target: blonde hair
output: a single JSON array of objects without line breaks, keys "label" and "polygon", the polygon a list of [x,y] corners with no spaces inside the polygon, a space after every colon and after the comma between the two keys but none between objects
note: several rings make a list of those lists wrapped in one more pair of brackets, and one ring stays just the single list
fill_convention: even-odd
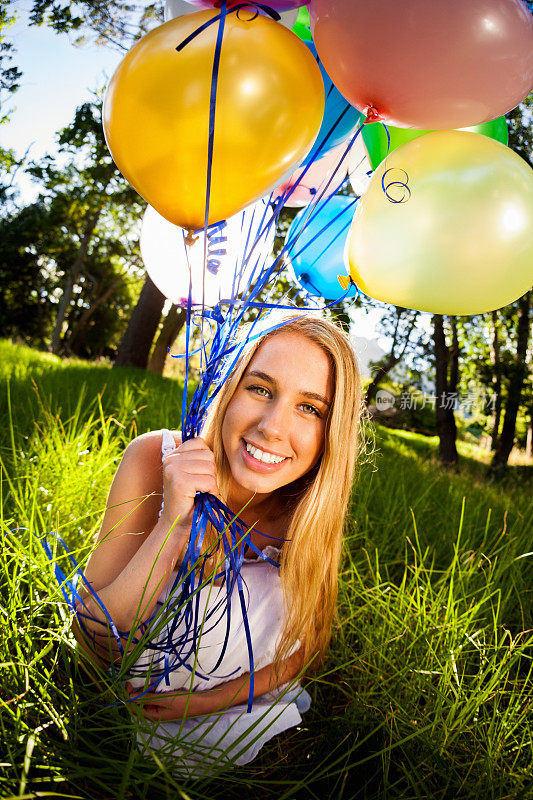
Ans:
[{"label": "blonde hair", "polygon": [[316,671],[323,662],[337,613],[338,575],[342,551],[343,528],[360,442],[360,421],[362,410],[362,399],[359,371],[348,336],[338,326],[315,314],[296,317],[292,314],[280,318],[285,324],[255,341],[248,343],[212,405],[202,436],[214,452],[221,495],[226,500],[231,480],[231,474],[222,439],[222,425],[227,408],[252,358],[265,341],[283,333],[298,333],[320,346],[329,357],[333,371],[334,395],[326,423],[324,449],[321,457],[315,467],[295,482],[278,490],[278,494],[289,502],[292,515],[286,537],[291,543],[282,547],[280,569],[286,617],[286,625],[275,654],[273,675],[278,676],[281,665],[300,640],[304,664],[311,663],[305,672]]}]

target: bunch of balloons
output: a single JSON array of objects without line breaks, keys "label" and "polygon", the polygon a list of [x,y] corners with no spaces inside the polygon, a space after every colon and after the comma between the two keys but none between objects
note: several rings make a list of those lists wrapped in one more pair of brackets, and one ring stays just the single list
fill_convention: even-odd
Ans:
[{"label": "bunch of balloons", "polygon": [[[354,283],[367,295],[389,303],[438,313],[475,314],[505,305],[528,290],[533,282],[533,173],[528,164],[507,147],[506,113],[523,100],[533,86],[533,18],[522,0],[356,0],[273,0],[266,4],[216,0],[167,0],[167,22],[149,33],[131,49],[110,82],[104,105],[104,126],[109,147],[122,173],[163,218],[185,230],[186,247],[192,242],[192,233],[234,217],[262,199],[273,204],[273,221],[283,204],[304,210],[283,249],[306,292],[323,283],[322,297],[332,297],[332,272],[349,272]],[[361,196],[349,227],[331,226],[325,201],[344,186],[347,171],[355,194]],[[297,248],[306,227],[320,231],[328,258],[318,257],[314,247]]]}]

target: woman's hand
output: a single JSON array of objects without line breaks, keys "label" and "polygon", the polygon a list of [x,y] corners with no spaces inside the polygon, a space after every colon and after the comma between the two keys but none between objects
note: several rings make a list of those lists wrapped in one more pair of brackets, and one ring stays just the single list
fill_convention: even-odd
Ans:
[{"label": "woman's hand", "polygon": [[137,699],[142,690],[133,688],[131,683],[127,682],[125,687],[128,694],[143,716],[149,719],[165,722],[180,719],[185,716],[185,711],[187,702],[188,692],[147,692]]},{"label": "woman's hand", "polygon": [[[218,685],[210,689],[193,691],[148,692],[138,699],[134,699],[142,692],[132,688],[131,683],[126,683],[126,690],[143,715],[150,719],[163,721],[204,716],[210,714],[222,712],[234,706],[248,704],[250,685],[250,672]],[[255,672],[253,698],[261,696],[286,683],[293,683],[302,674],[304,667],[302,648],[294,653],[284,662],[280,673],[274,678],[272,663]]]},{"label": "woman's hand", "polygon": [[218,497],[219,493],[214,455],[203,439],[199,437],[185,442],[168,454],[163,462],[164,509],[162,515],[171,526],[178,517],[178,527],[189,531],[192,521],[195,496],[197,492],[208,492]]}]

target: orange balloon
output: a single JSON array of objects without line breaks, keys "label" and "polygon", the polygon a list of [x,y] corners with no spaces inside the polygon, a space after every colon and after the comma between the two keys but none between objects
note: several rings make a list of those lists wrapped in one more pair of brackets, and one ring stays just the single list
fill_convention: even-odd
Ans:
[{"label": "orange balloon", "polygon": [[[186,229],[198,229],[204,226],[206,197],[210,98],[214,55],[219,23],[212,23],[178,52],[176,46],[219,12],[205,10],[173,19],[150,32],[130,50],[115,72],[107,90],[102,113],[107,144],[118,167],[134,188],[167,220]],[[209,211],[209,224],[229,218],[276,187],[291,174],[312,147],[323,118],[325,97],[320,69],[309,50],[294,33],[267,17],[244,11],[226,17],[218,78]]]}]

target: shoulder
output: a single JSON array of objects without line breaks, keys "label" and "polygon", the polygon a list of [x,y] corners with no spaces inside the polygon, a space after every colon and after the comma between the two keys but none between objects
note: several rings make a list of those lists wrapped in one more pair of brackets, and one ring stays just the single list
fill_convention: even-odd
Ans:
[{"label": "shoulder", "polygon": [[[155,466],[160,467],[162,460],[163,429],[144,433],[134,438],[127,446],[124,455],[124,460],[132,464],[142,465],[149,468]],[[177,448],[182,442],[181,432],[177,431],[171,431]]]},{"label": "shoulder", "polygon": [[[157,450],[161,451],[163,440],[163,429],[146,432],[136,437],[128,444],[127,449],[134,451],[143,451],[148,452]],[[170,431],[178,448],[182,441],[181,431]]]}]

